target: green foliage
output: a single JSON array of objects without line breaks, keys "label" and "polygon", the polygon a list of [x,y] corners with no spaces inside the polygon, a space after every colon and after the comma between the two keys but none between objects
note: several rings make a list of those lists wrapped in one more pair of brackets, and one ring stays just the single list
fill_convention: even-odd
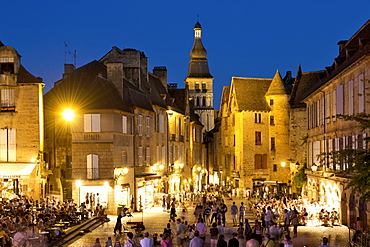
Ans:
[{"label": "green foliage", "polygon": [[293,179],[293,185],[298,188],[302,188],[307,179],[307,177],[305,173],[305,166],[302,166],[294,176]]},{"label": "green foliage", "polygon": [[[330,153],[329,155],[333,160],[334,164],[349,164],[348,168],[338,173],[339,176],[343,176],[349,178],[349,182],[345,186],[346,189],[351,188],[353,192],[358,194],[362,196],[366,201],[370,201],[370,159],[370,152],[366,147],[357,149],[352,149],[352,146],[346,147],[342,150]],[[366,130],[370,129],[370,114],[361,113],[351,116],[336,116],[347,121],[354,121],[358,123],[361,130]],[[366,143],[369,143],[369,137],[365,138]]]}]

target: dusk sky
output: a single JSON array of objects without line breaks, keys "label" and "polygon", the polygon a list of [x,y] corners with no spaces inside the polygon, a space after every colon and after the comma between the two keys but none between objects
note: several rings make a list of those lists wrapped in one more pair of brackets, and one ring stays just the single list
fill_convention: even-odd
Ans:
[{"label": "dusk sky", "polygon": [[[155,66],[166,66],[168,70],[168,82],[178,82],[180,87],[184,87],[183,82],[187,75],[189,56],[193,43],[193,28],[197,20],[197,14],[203,29],[202,41],[207,51],[210,70],[214,78],[214,107],[218,109],[223,86],[230,85],[231,76],[272,78],[278,68],[283,77],[289,69],[295,75],[299,62],[304,72],[320,70],[332,64],[338,53],[337,41],[349,39],[370,17],[370,0],[351,1],[333,0],[289,1],[263,0],[259,1],[237,0],[225,1],[195,0],[133,0],[129,1],[121,0],[72,0],[43,0],[37,1],[19,0],[2,3],[1,19],[2,23],[0,41],[15,48],[22,56],[21,62],[30,73],[43,79],[46,84],[44,94],[53,87],[53,83],[61,78],[65,61],[65,41],[70,52],[77,51],[77,68],[93,60],[98,60],[114,46],[122,49],[133,48],[144,52],[149,60],[149,71]],[[66,63],[74,63],[73,57],[68,53]]]}]

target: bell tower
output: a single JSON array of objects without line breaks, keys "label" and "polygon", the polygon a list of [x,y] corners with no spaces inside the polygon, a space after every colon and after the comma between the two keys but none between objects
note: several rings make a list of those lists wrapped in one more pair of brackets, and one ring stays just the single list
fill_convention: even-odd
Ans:
[{"label": "bell tower", "polygon": [[197,22],[194,27],[194,43],[190,53],[190,60],[188,68],[188,74],[185,80],[189,90],[189,97],[194,100],[194,105],[195,113],[199,115],[201,123],[204,125],[204,131],[211,131],[214,127],[214,118],[213,95],[213,77],[209,71],[207,56],[207,52],[202,43],[202,28],[199,22]]}]

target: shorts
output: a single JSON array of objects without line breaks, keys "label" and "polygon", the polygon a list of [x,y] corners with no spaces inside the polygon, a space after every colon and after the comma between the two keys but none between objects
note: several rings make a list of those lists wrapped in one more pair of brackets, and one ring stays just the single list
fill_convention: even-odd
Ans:
[{"label": "shorts", "polygon": [[237,219],[237,215],[236,214],[232,214],[232,218],[233,220]]},{"label": "shorts", "polygon": [[180,237],[176,237],[176,244],[179,245],[183,245],[184,243],[184,239]]}]

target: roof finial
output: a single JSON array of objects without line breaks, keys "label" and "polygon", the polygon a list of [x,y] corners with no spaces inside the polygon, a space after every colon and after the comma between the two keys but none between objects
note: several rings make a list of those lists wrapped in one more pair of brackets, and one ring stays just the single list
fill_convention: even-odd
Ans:
[{"label": "roof finial", "polygon": [[197,22],[199,22],[199,14],[197,14]]}]

